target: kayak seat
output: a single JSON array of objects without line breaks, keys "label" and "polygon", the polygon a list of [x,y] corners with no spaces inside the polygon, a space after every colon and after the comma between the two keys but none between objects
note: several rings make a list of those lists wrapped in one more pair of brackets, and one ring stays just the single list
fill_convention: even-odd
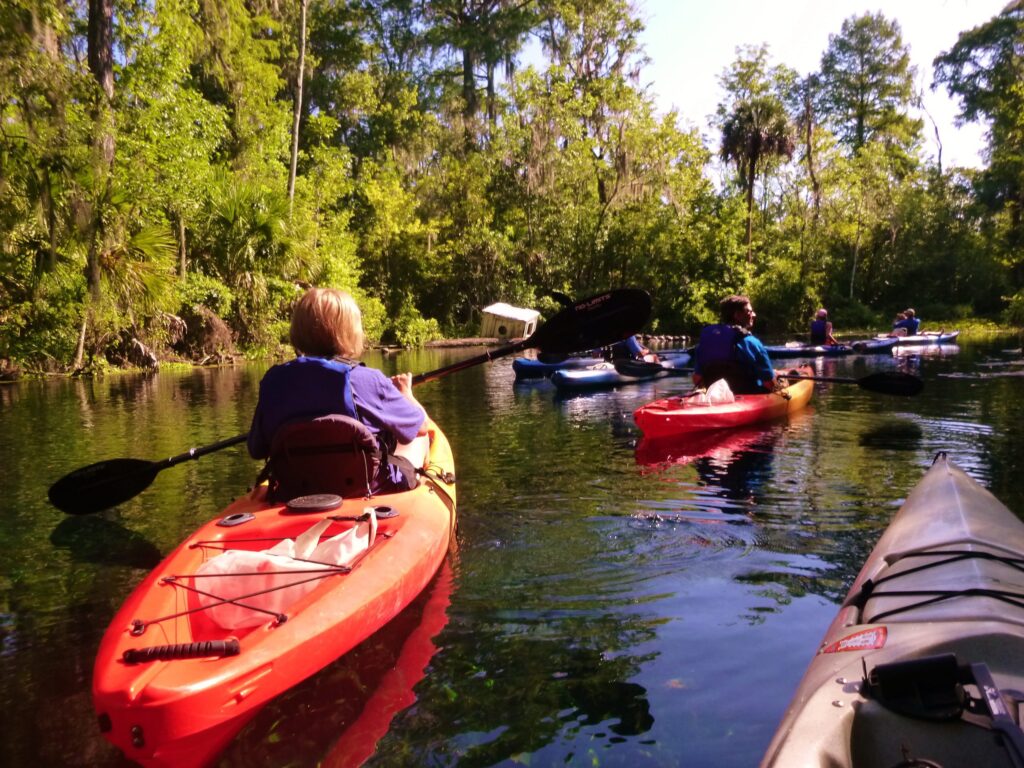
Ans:
[{"label": "kayak seat", "polygon": [[269,498],[276,502],[285,502],[294,498],[315,494],[336,494],[344,498],[370,497],[374,492],[382,461],[382,453],[376,437],[367,426],[356,419],[339,414],[331,414],[313,419],[288,423],[279,428],[273,439],[269,459]]}]

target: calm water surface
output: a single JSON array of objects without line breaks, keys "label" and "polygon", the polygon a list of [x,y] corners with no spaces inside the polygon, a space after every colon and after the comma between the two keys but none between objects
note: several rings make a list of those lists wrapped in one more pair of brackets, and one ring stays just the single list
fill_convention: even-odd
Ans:
[{"label": "calm water surface", "polygon": [[[692,445],[652,451],[640,441],[630,413],[645,401],[684,390],[685,381],[673,378],[560,401],[549,382],[514,385],[508,358],[419,387],[417,395],[452,441],[459,478],[459,538],[449,566],[421,600],[353,653],[266,707],[221,756],[221,766],[345,766],[370,753],[369,766],[755,766],[842,596],[893,513],[940,449],[1024,517],[1024,379],[1019,336],[968,340],[946,354],[848,358],[817,363],[822,374],[859,377],[877,369],[908,369],[927,380],[925,393],[909,400],[870,393],[850,384],[818,384],[810,409],[787,421],[730,435],[694,459]],[[92,662],[102,633],[129,589],[186,534],[250,485],[259,466],[236,447],[163,472],[145,494],[98,516],[64,517],[45,502],[46,487],[67,471],[101,459],[123,456],[156,459],[246,431],[263,365],[243,368],[0,385],[0,701],[0,752],[6,765],[125,765],[97,732],[89,694]],[[474,353],[444,349],[367,360],[387,370],[427,371]]]}]

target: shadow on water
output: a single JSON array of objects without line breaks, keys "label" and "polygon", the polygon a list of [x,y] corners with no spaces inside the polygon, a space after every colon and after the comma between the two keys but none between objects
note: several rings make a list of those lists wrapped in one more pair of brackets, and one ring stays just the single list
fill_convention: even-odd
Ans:
[{"label": "shadow on water", "polygon": [[162,556],[158,548],[143,536],[116,523],[97,516],[67,516],[51,532],[50,541],[56,549],[67,550],[74,562],[107,565],[119,565],[142,569],[152,569],[161,561]]},{"label": "shadow on water", "polygon": [[866,448],[902,451],[909,451],[916,450],[919,446],[923,436],[923,430],[918,424],[907,419],[891,418],[883,421],[862,432],[858,440],[859,445]]}]

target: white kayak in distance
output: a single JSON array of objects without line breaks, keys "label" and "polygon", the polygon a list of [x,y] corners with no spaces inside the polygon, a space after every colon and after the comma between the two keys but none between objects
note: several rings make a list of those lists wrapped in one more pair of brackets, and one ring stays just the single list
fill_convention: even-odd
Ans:
[{"label": "white kayak in distance", "polygon": [[959,336],[959,331],[956,330],[948,332],[943,331],[933,332],[923,332],[918,334],[903,336],[894,336],[891,334],[880,334],[876,336],[876,340],[882,340],[895,338],[897,341],[897,346],[920,345],[947,344],[953,344]]},{"label": "white kayak in distance", "polygon": [[762,767],[812,766],[882,768],[952,768],[956,766],[1024,766],[1024,736],[1019,725],[1024,686],[1024,524],[996,498],[941,453],[910,494],[865,563],[808,668],[763,759]]}]

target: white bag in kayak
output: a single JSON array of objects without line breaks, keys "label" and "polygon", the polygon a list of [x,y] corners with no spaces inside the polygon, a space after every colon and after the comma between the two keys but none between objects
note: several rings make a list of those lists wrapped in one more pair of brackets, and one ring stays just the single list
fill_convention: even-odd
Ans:
[{"label": "white bag in kayak", "polygon": [[702,405],[714,405],[735,402],[735,396],[724,377],[712,383],[704,392],[697,396],[697,402]]},{"label": "white bag in kayak", "polygon": [[272,614],[285,614],[290,606],[327,579],[339,577],[326,571],[329,567],[347,565],[373,544],[377,528],[376,516],[372,507],[367,507],[368,519],[341,533],[320,543],[319,538],[331,523],[330,519],[321,520],[295,539],[285,539],[265,551],[228,550],[204,563],[196,570],[195,587],[206,594],[199,594],[199,601],[212,621],[224,629],[230,630],[259,626],[273,619]]}]

